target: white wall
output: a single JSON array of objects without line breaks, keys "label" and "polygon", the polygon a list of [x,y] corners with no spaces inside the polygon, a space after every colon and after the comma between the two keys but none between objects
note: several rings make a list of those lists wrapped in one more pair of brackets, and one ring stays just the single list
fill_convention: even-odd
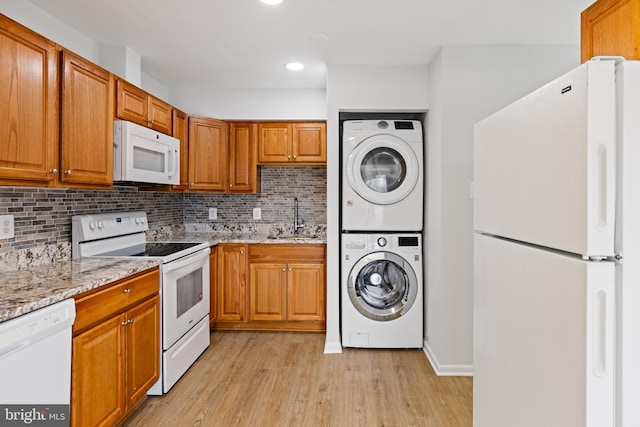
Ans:
[{"label": "white wall", "polygon": [[99,63],[99,48],[98,43],[65,24],[27,1],[19,0],[0,0],[0,12],[8,17],[81,56],[97,64]]},{"label": "white wall", "polygon": [[443,47],[430,65],[430,108],[427,120],[427,182],[425,242],[426,273],[426,335],[425,350],[437,374],[471,374],[473,363],[473,237],[473,216],[469,185],[473,179],[473,124],[543,84],[571,69],[579,64],[579,46],[465,46],[461,47]]},{"label": "white wall", "polygon": [[276,120],[280,119],[301,120],[325,120],[327,112],[326,89],[204,89],[200,88],[194,89],[176,88],[171,91],[171,97],[173,105],[191,114],[222,119],[231,119]]},{"label": "white wall", "polygon": [[354,66],[329,66],[328,71],[327,96],[327,256],[327,329],[325,345],[325,353],[340,353],[342,350],[340,338],[340,322],[339,292],[340,280],[339,239],[339,176],[340,172],[339,157],[339,115],[340,111],[385,112],[425,112],[428,107],[428,70],[426,66],[388,67]]}]

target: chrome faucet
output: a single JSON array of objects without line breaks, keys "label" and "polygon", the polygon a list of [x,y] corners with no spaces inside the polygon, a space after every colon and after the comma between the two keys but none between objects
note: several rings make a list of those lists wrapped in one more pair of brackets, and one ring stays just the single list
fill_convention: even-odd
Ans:
[{"label": "chrome faucet", "polygon": [[305,228],[302,220],[299,216],[298,198],[296,196],[294,199],[294,234],[297,234],[299,229]]}]

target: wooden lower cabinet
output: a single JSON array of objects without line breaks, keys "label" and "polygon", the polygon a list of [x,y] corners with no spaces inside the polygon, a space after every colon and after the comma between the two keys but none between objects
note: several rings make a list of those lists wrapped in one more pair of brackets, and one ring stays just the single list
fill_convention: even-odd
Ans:
[{"label": "wooden lower cabinet", "polygon": [[159,275],[158,270],[115,284],[99,291],[76,299],[77,319],[74,329],[72,349],[71,426],[109,426],[123,422],[126,416],[139,407],[146,398],[146,393],[159,378],[160,360],[160,328]]},{"label": "wooden lower cabinet", "polygon": [[[249,254],[248,258],[239,262],[230,257],[227,261],[220,256],[218,260],[218,320],[213,328],[221,330],[261,330],[324,331],[326,327],[325,322],[325,302],[326,276],[325,245],[305,244],[251,244],[247,246]],[[244,282],[246,273],[241,273],[243,261],[249,273],[248,284],[246,288]],[[219,245],[220,249],[229,245]],[[224,309],[227,315],[221,314]]]},{"label": "wooden lower cabinet", "polygon": [[247,244],[221,244],[217,246],[218,269],[217,274],[217,293],[218,297],[217,306],[217,323],[228,321],[235,322],[240,322],[245,320],[245,297],[247,262]]}]

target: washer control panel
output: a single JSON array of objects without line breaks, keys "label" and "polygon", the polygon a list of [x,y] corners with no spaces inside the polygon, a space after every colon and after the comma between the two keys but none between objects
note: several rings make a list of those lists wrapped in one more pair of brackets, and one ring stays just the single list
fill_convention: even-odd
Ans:
[{"label": "washer control panel", "polygon": [[342,233],[342,245],[343,249],[351,251],[366,251],[383,249],[387,251],[399,250],[412,252],[417,251],[421,251],[421,234],[396,234],[390,233],[386,234]]}]

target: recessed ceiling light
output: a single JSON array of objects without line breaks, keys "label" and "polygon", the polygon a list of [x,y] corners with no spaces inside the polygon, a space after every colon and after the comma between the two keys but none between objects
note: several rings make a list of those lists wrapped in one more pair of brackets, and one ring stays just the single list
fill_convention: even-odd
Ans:
[{"label": "recessed ceiling light", "polygon": [[304,69],[304,65],[302,63],[294,62],[290,62],[285,65],[288,70],[293,71],[299,71],[303,69]]},{"label": "recessed ceiling light", "polygon": [[277,5],[282,3],[284,1],[282,0],[260,0],[260,2],[261,2],[268,5]]}]

